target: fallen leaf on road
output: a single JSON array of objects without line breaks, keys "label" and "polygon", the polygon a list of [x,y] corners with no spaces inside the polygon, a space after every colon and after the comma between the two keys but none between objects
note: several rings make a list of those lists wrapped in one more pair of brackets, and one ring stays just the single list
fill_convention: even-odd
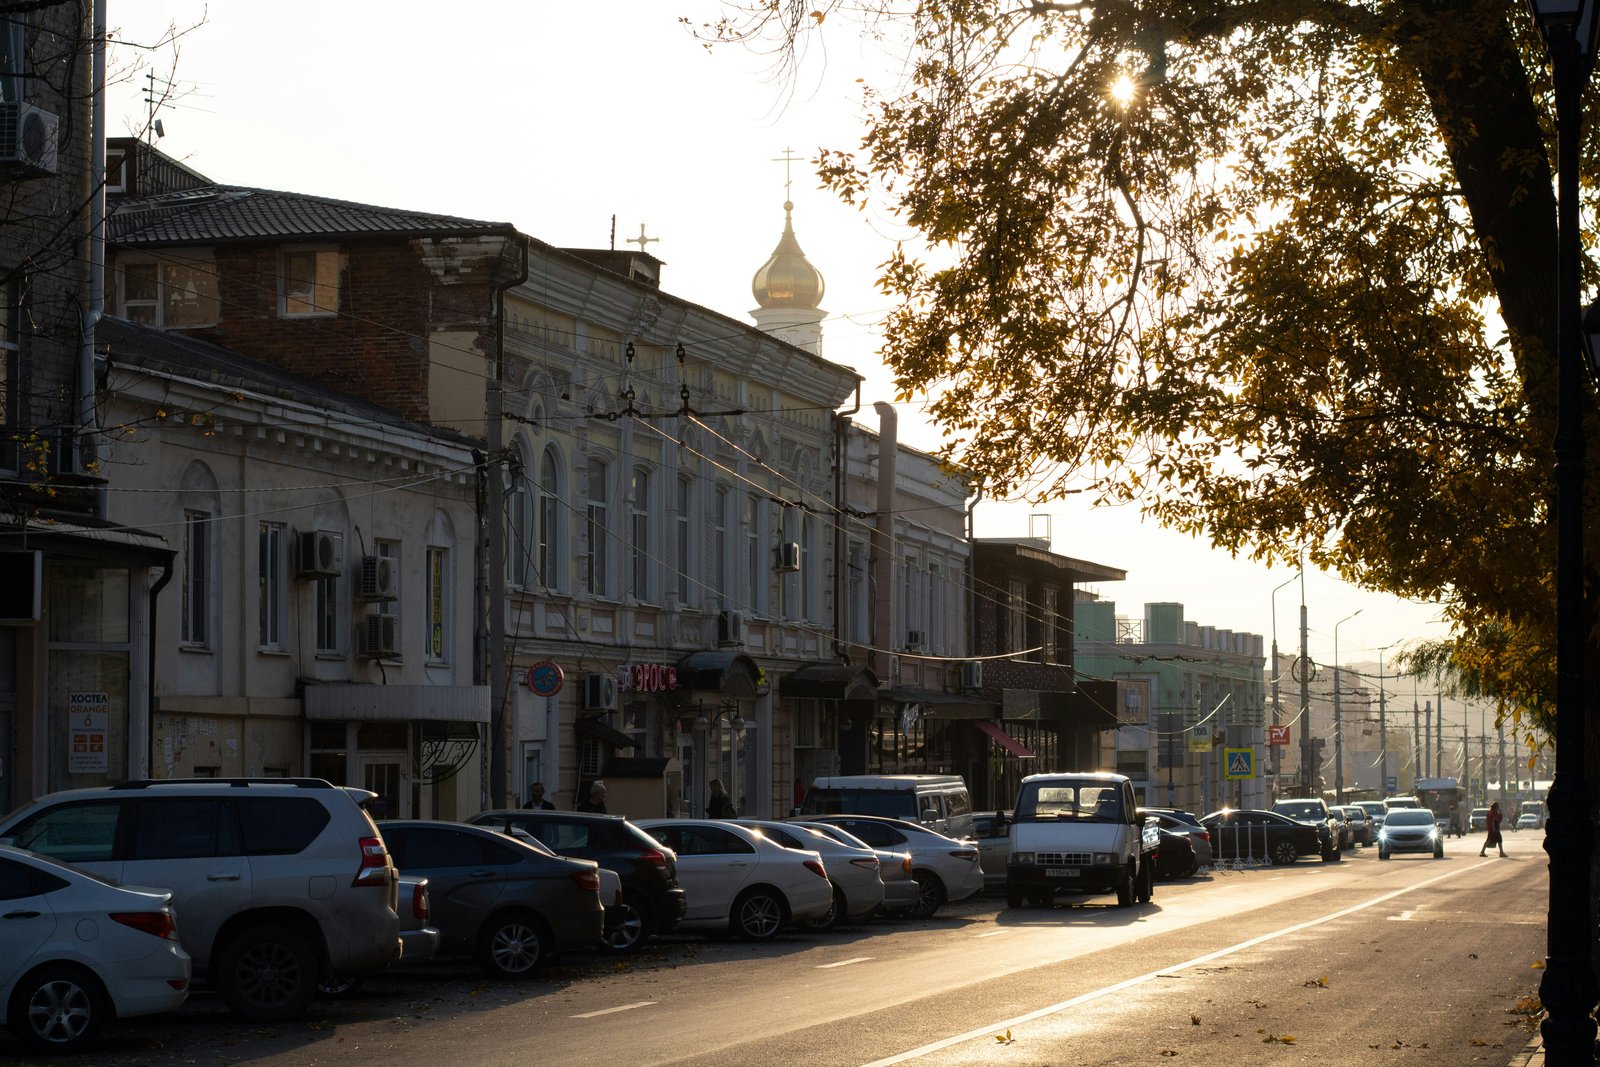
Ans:
[{"label": "fallen leaf on road", "polygon": [[1191,1025],[1197,1026],[1201,1025],[1201,1017],[1196,1014],[1191,1014]]},{"label": "fallen leaf on road", "polygon": [[995,1034],[995,1039],[998,1043],[1007,1045],[1015,1042],[1010,1031],[1008,1028],[1003,1034]]},{"label": "fallen leaf on road", "polygon": [[1295,1044],[1297,1039],[1292,1035],[1273,1035],[1269,1034],[1263,1039],[1265,1043],[1272,1043]]}]

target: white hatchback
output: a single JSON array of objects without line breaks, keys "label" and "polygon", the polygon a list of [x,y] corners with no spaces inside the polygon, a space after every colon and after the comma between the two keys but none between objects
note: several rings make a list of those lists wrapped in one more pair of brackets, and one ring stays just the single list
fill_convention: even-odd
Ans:
[{"label": "white hatchback", "polygon": [[726,821],[686,819],[637,820],[637,825],[677,854],[677,878],[684,890],[688,903],[680,927],[728,929],[746,940],[767,940],[776,937],[785,924],[822,918],[834,905],[833,887],[818,853],[791,850],[747,828]]},{"label": "white hatchback", "polygon": [[94,875],[24,850],[0,846],[0,911],[3,915],[4,953],[0,955],[0,1005],[5,1006],[5,1027],[33,1051],[51,1053],[76,1051],[95,1041],[114,1018],[176,1011],[188,995],[192,961],[179,944],[169,891],[115,886]]}]

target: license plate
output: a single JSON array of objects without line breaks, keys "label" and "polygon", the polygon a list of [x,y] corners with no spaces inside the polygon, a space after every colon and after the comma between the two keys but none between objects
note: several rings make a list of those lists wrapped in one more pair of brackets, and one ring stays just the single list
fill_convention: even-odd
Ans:
[{"label": "license plate", "polygon": [[1045,873],[1048,878],[1077,878],[1079,873],[1077,869],[1071,868],[1047,868]]}]

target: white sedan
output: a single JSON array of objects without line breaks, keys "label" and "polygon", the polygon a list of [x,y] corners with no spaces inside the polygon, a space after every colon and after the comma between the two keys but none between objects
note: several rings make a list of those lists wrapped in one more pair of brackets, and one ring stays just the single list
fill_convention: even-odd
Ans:
[{"label": "white sedan", "polygon": [[77,1051],[95,1041],[114,1018],[175,1011],[187,998],[192,963],[178,940],[169,891],[118,887],[94,875],[24,850],[0,846],[0,964],[0,1005],[6,1006],[5,1028],[32,1050],[48,1053]]},{"label": "white sedan", "polygon": [[879,862],[879,875],[884,887],[883,914],[904,913],[916,905],[920,888],[914,877],[914,866],[909,852],[876,848],[867,844],[841,828],[825,823],[797,819],[789,820],[790,824],[810,828],[852,848],[861,849],[874,855]]},{"label": "white sedan", "polygon": [[746,940],[770,940],[789,922],[804,922],[824,916],[833,906],[833,888],[818,853],[791,850],[747,828],[724,821],[687,819],[646,819],[636,824],[677,854],[677,877],[687,897],[687,908],[679,927],[728,929]]},{"label": "white sedan", "polygon": [[976,844],[953,839],[914,823],[894,818],[857,815],[823,815],[810,817],[807,821],[828,824],[842,828],[872,847],[910,852],[914,867],[913,875],[919,887],[919,897],[909,913],[916,918],[931,918],[944,903],[964,900],[982,891],[984,878]]},{"label": "white sedan", "polygon": [[834,905],[826,914],[805,924],[811,930],[828,930],[850,919],[867,919],[884,905],[885,884],[880,874],[880,862],[876,854],[865,846],[851,847],[830,836],[799,823],[749,819],[738,819],[734,824],[756,830],[766,837],[792,850],[817,852],[833,885]]}]

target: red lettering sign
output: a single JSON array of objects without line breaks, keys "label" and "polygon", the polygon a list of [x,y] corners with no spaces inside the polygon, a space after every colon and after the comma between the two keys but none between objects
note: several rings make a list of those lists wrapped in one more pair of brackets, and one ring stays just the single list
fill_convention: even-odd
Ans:
[{"label": "red lettering sign", "polygon": [[632,664],[628,671],[627,688],[639,692],[659,692],[675,690],[678,686],[676,667],[671,665],[655,664]]}]

